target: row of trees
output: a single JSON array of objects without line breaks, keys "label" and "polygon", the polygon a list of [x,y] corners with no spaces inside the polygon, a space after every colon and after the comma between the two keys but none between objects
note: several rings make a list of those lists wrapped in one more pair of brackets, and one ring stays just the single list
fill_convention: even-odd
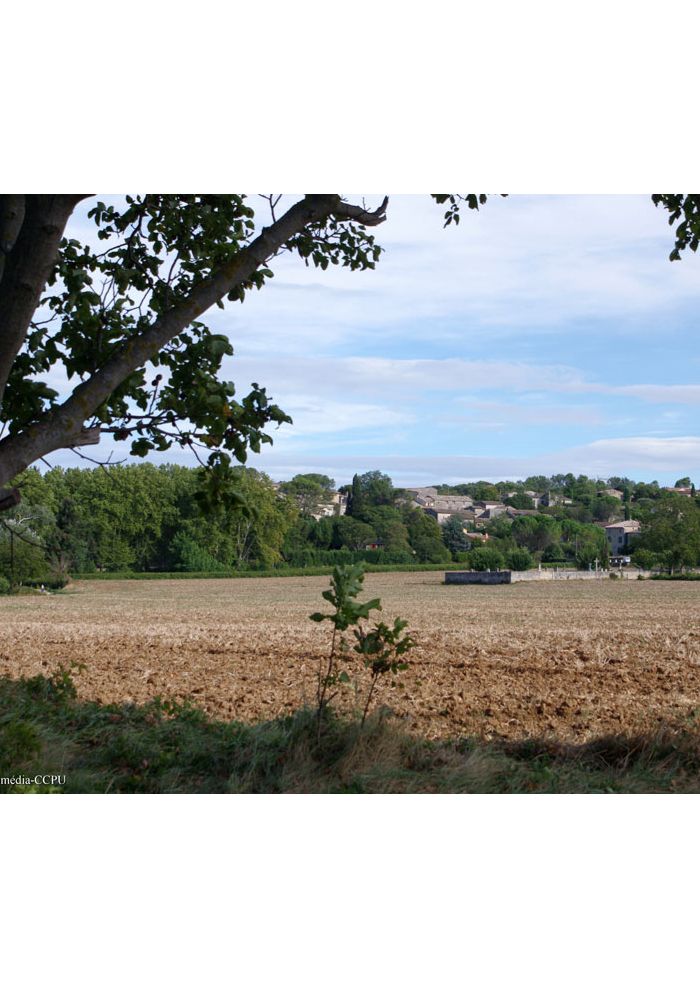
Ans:
[{"label": "row of trees", "polygon": [[[410,494],[394,487],[389,476],[376,470],[359,475],[342,492],[348,496],[347,514],[312,518],[333,499],[334,479],[320,474],[300,475],[278,486],[256,469],[235,468],[237,504],[202,505],[199,470],[171,465],[142,464],[101,469],[53,469],[43,474],[32,468],[16,480],[22,491],[22,504],[0,515],[0,576],[13,583],[74,572],[107,571],[217,571],[288,566],[300,567],[364,561],[394,564],[460,562],[477,569],[526,569],[541,562],[586,568],[608,563],[608,548],[604,530],[585,515],[587,497],[594,507],[602,499],[600,486],[618,481],[626,493],[624,503],[612,497],[618,515],[631,513],[642,522],[642,534],[634,544],[634,561],[641,566],[679,568],[700,563],[700,508],[696,499],[665,491],[656,484],[640,484],[618,478],[599,483],[579,476],[566,489],[579,500],[518,517],[497,516],[486,527],[487,542],[475,546],[464,520],[456,515],[442,526],[412,502]],[[534,490],[537,478],[528,478],[522,486],[494,484],[499,496],[517,489]],[[486,482],[459,486],[463,493],[484,493]]]},{"label": "row of trees", "polygon": [[22,504],[0,514],[0,574],[13,583],[89,571],[217,571],[366,561],[395,563],[446,562],[452,558],[436,522],[417,507],[394,504],[397,494],[388,478],[382,475],[383,495],[373,489],[377,474],[363,476],[364,503],[355,502],[355,514],[314,520],[310,514],[330,500],[335,481],[323,475],[301,475],[277,487],[266,474],[245,467],[234,468],[236,505],[202,503],[200,470],[171,465],[156,466],[148,463],[102,469],[52,469],[43,474],[33,467],[15,480],[22,493]]},{"label": "row of trees", "polygon": [[280,562],[283,538],[300,513],[293,499],[279,497],[271,480],[257,471],[238,467],[234,473],[241,507],[237,511],[220,505],[202,511],[196,496],[199,490],[198,470],[170,465],[141,464],[91,470],[54,468],[43,475],[31,468],[18,480],[23,494],[21,505],[2,516],[0,535],[0,568],[16,582],[27,577],[36,578],[52,569],[55,573],[106,571],[211,571],[250,566],[268,567]]},{"label": "row of trees", "polygon": [[333,518],[322,518],[318,522],[302,515],[287,536],[283,551],[286,559],[293,565],[331,562],[327,554],[342,550],[361,554],[367,561],[394,563],[445,563],[452,559],[438,523],[421,509],[410,503],[403,490],[394,488],[391,478],[377,470],[354,476],[352,484],[340,491],[348,497],[346,514]]},{"label": "row of trees", "polygon": [[642,525],[641,533],[634,543],[633,562],[644,569],[659,568],[672,571],[700,565],[700,506],[695,498],[680,497],[670,494],[642,507],[637,515]]}]

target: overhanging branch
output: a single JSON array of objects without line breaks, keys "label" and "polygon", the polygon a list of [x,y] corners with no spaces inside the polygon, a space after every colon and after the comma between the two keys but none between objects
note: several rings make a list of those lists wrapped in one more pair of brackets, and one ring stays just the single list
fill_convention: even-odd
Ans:
[{"label": "overhanging branch", "polygon": [[375,211],[370,211],[362,207],[348,203],[342,202],[333,211],[333,215],[336,219],[345,220],[350,220],[364,226],[375,226],[380,224],[386,220],[386,211],[389,201],[386,195],[380,206]]},{"label": "overhanging branch", "polygon": [[[57,449],[99,442],[100,428],[95,426],[85,431],[83,425],[131,373],[142,367],[205,312],[236,289],[247,284],[256,270],[285,245],[311,225],[322,224],[332,217],[366,226],[378,225],[386,219],[387,196],[375,211],[344,202],[338,194],[309,195],[296,203],[232,258],[215,269],[192,289],[189,296],[158,316],[149,327],[123,342],[106,362],[86,381],[81,382],[65,402],[43,414],[20,432],[0,440],[0,484],[6,483],[33,462]],[[25,221],[16,246],[27,231]],[[4,383],[0,365],[0,393]],[[72,199],[71,210],[79,197],[63,197]],[[0,311],[3,293],[0,289]],[[32,315],[27,314],[27,326]]]}]

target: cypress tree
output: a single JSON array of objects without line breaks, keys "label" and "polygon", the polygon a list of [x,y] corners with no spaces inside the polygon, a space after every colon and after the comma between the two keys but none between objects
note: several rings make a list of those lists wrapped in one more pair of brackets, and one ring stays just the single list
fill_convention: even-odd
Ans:
[{"label": "cypress tree", "polygon": [[353,477],[352,485],[347,508],[347,514],[356,517],[363,511],[364,505],[364,495],[359,477],[356,473]]}]

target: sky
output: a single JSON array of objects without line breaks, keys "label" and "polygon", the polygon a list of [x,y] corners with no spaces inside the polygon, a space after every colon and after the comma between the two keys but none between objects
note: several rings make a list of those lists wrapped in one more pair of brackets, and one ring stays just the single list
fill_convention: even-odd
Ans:
[{"label": "sky", "polygon": [[[654,207],[649,196],[554,195],[491,197],[479,212],[464,210],[460,225],[443,229],[442,210],[427,196],[390,196],[386,222],[374,230],[384,251],[375,271],[318,270],[289,255],[274,260],[275,277],[259,292],[206,315],[211,330],[229,335],[236,354],[224,361],[223,376],[236,382],[239,396],[257,381],[295,421],[272,431],[274,445],[247,462],[279,481],[302,472],[322,472],[345,484],[356,473],[380,468],[399,485],[509,479],[570,471],[596,477],[620,475],[672,484],[682,475],[700,476],[700,367],[696,338],[700,299],[700,257],[687,253],[678,263],[667,260],[674,241],[666,212]],[[87,236],[86,205],[71,222],[67,235]],[[153,460],[194,463],[185,453],[174,450]],[[51,463],[76,463],[71,453],[50,456]],[[368,207],[378,205],[383,196],[366,196]]]}]

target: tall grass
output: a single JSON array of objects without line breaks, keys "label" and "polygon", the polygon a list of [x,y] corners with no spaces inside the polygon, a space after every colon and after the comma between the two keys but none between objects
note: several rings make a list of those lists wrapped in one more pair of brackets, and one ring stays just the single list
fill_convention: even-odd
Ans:
[{"label": "tall grass", "polygon": [[[516,742],[486,742],[477,738],[432,742],[408,735],[386,709],[373,713],[361,729],[357,720],[341,719],[328,710],[319,741],[315,710],[302,709],[291,715],[252,725],[214,720],[192,705],[179,705],[157,700],[141,706],[79,701],[71,674],[64,669],[51,676],[17,680],[0,677],[0,780],[22,777],[31,782],[18,785],[0,782],[0,792],[137,793],[594,793],[700,792],[700,734],[692,723],[685,732],[667,731],[651,736],[610,736],[577,746],[544,739]],[[32,781],[36,774],[66,776],[60,786],[45,787]]]}]

